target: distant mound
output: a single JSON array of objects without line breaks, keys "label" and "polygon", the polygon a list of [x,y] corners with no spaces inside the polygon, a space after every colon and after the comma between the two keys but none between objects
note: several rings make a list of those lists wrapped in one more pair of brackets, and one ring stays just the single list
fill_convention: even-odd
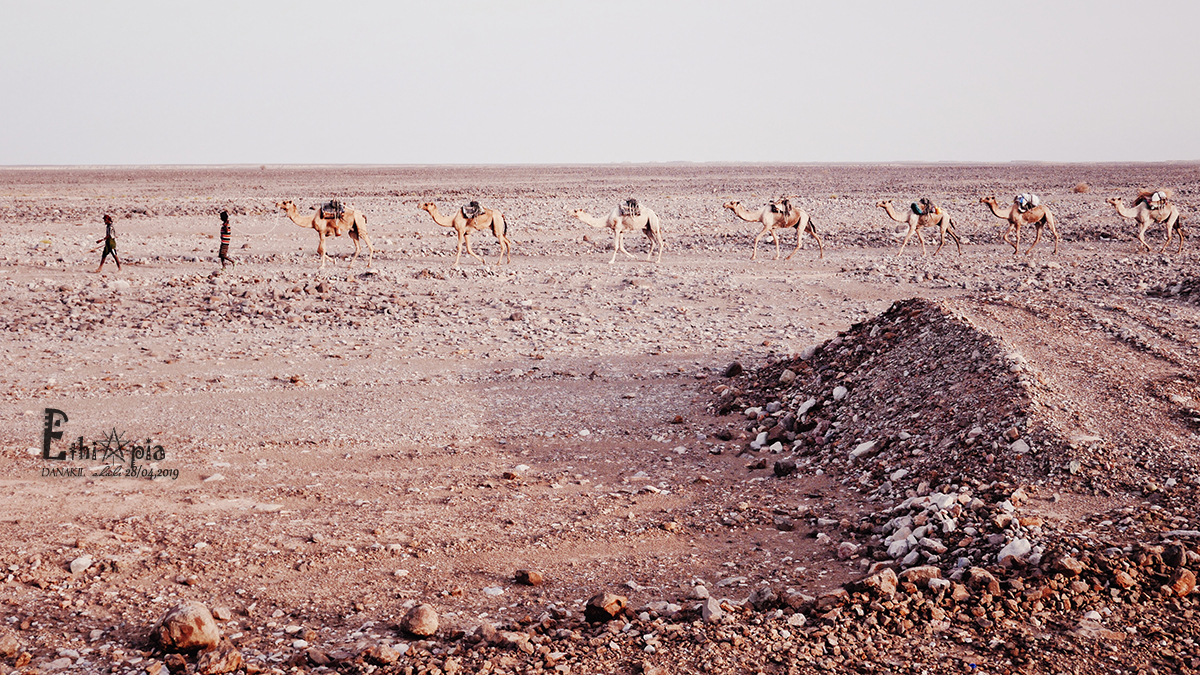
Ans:
[{"label": "distant mound", "polygon": [[713,407],[723,414],[763,406],[772,410],[753,415],[748,431],[762,435],[766,450],[795,455],[798,465],[846,474],[864,491],[882,498],[904,498],[910,491],[925,493],[942,485],[1029,480],[1045,476],[1066,445],[1038,425],[1031,403],[1038,379],[1018,353],[1008,351],[1003,343],[942,303],[916,298],[894,303],[883,315],[856,325],[802,357],[771,363],[738,379]]}]

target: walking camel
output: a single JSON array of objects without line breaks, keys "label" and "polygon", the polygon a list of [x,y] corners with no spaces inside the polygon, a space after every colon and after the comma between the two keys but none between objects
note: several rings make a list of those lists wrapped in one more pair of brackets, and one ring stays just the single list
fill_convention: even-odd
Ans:
[{"label": "walking camel", "polygon": [[[1041,238],[1043,225],[1049,228],[1054,237],[1054,254],[1058,253],[1060,238],[1056,228],[1053,213],[1046,207],[1041,205],[1032,207],[1024,212],[1020,211],[1015,203],[1011,204],[1007,209],[1001,210],[994,196],[989,196],[980,199],[980,203],[988,205],[995,216],[1008,221],[1009,226],[1003,236],[1003,240],[1010,245],[1014,246],[1014,255],[1018,254],[1021,227],[1028,224],[1035,225],[1035,241],[1026,252],[1027,255]],[[1015,233],[1015,242],[1009,236]]]},{"label": "walking camel", "polygon": [[496,264],[502,263],[507,253],[508,260],[511,264],[511,242],[507,236],[507,225],[502,212],[478,206],[476,202],[471,203],[480,210],[476,215],[468,216],[460,209],[455,212],[453,216],[442,216],[433,202],[419,204],[420,209],[428,212],[437,225],[454,229],[457,235],[458,243],[454,265],[457,269],[465,243],[467,252],[486,266],[486,260],[474,252],[470,243],[470,236],[475,232],[490,228],[500,243],[500,253]]},{"label": "walking camel", "polygon": [[906,218],[899,217],[894,211],[891,200],[884,200],[877,203],[877,207],[882,207],[891,219],[908,225],[908,229],[897,255],[899,257],[915,233],[922,247],[922,255],[927,255],[926,244],[922,234],[922,229],[926,227],[938,227],[940,232],[940,243],[933,255],[937,255],[945,244],[947,233],[956,244],[959,254],[961,255],[961,241],[954,227],[953,220],[946,211],[940,209],[935,212],[919,215],[909,210]]},{"label": "walking camel", "polygon": [[1121,217],[1135,219],[1139,225],[1138,238],[1140,245],[1139,250],[1145,249],[1148,253],[1152,250],[1146,241],[1144,235],[1151,223],[1165,223],[1166,229],[1166,241],[1158,253],[1163,253],[1168,248],[1172,241],[1177,228],[1179,239],[1179,247],[1177,252],[1181,252],[1183,248],[1185,233],[1182,223],[1183,216],[1175,205],[1168,202],[1164,206],[1157,209],[1150,209],[1144,198],[1149,194],[1141,194],[1133,209],[1126,208],[1121,197],[1110,198],[1105,201],[1113,206]]},{"label": "walking camel", "polygon": [[[634,203],[636,213],[625,213],[622,206],[615,207],[604,220],[590,215],[583,209],[571,210],[571,215],[597,229],[611,229],[614,234],[614,252],[608,264],[614,264],[618,250],[631,258],[635,257],[624,248],[623,234],[641,229],[650,242],[650,248],[647,261],[654,259],[654,263],[660,263],[665,244],[661,231],[661,222],[655,211],[643,206],[638,206]],[[657,259],[654,254],[656,243],[658,247]]]},{"label": "walking camel", "polygon": [[349,237],[354,241],[355,252],[350,262],[350,268],[360,253],[360,240],[365,243],[368,250],[366,266],[371,267],[373,250],[366,228],[367,217],[363,213],[352,209],[344,211],[339,218],[331,219],[322,218],[320,209],[310,216],[300,216],[294,203],[290,200],[275,203],[276,208],[282,209],[290,220],[300,227],[313,229],[318,233],[319,239],[318,252],[321,260],[319,269],[324,269],[327,258],[325,244],[326,236],[341,236],[344,230],[348,230]]},{"label": "walking camel", "polygon": [[[737,199],[723,204],[724,208],[732,210],[735,215],[745,221],[762,223],[763,229],[754,237],[754,246],[751,260],[757,260],[757,247],[762,237],[769,233],[772,235],[776,250],[775,261],[780,257],[779,234],[774,230],[795,228],[797,237],[796,249],[784,260],[790,260],[801,247],[804,233],[809,233],[817,241],[820,251],[819,258],[823,258],[823,244],[815,229],[815,225],[805,211],[788,203],[787,199],[748,212]],[[786,213],[770,208],[780,203],[786,205]]]}]

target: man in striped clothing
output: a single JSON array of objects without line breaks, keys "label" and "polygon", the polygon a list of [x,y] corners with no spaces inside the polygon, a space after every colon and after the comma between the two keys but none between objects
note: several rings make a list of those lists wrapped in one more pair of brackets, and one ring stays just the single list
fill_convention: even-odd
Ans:
[{"label": "man in striped clothing", "polygon": [[236,266],[236,262],[229,258],[228,253],[231,235],[231,228],[227,211],[222,210],[219,215],[222,222],[220,233],[220,239],[219,258],[222,265],[222,269],[225,269],[227,263]]}]

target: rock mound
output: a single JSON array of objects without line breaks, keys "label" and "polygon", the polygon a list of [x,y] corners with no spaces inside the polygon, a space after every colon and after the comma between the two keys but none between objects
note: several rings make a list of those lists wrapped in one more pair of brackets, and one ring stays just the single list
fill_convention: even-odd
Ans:
[{"label": "rock mound", "polygon": [[1037,426],[1031,411],[1039,376],[1019,353],[1007,349],[1000,339],[976,327],[972,322],[943,303],[916,298],[897,302],[882,315],[854,326],[803,356],[776,362],[751,372],[724,392],[714,407],[718,413],[742,412],[737,404],[746,404],[750,431],[763,448],[782,454],[796,454],[797,467],[847,473],[863,491],[881,498],[902,498],[915,494],[927,494],[939,485],[965,484],[968,477],[982,481],[1041,475],[1058,441]]}]

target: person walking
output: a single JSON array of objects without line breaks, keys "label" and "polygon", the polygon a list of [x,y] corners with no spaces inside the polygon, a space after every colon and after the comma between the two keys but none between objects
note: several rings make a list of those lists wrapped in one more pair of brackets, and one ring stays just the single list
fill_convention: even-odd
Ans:
[{"label": "person walking", "polygon": [[223,271],[226,267],[227,263],[236,266],[236,262],[229,257],[228,254],[231,236],[231,226],[229,222],[229,216],[226,210],[222,210],[219,214],[222,223],[220,231],[220,237],[219,258],[221,262]]},{"label": "person walking", "polygon": [[119,272],[121,269],[121,263],[117,254],[116,245],[116,233],[112,217],[105,213],[103,220],[106,226],[106,235],[101,239],[97,240],[96,244],[103,242],[104,248],[100,264],[95,273],[100,273],[105,263],[108,256],[111,255],[116,263]]}]

